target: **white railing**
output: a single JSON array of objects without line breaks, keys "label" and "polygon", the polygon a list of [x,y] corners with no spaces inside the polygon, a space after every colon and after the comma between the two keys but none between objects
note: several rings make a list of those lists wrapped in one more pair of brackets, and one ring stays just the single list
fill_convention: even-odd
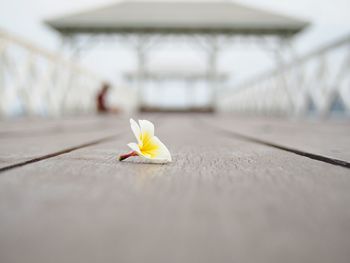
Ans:
[{"label": "white railing", "polygon": [[257,78],[247,81],[235,89],[223,92],[219,95],[218,106],[220,111],[272,115],[304,115],[327,116],[335,114],[346,116],[350,116],[350,35],[341,39],[302,57],[291,63],[284,65],[277,69],[262,75]]},{"label": "white railing", "polygon": [[[95,110],[95,96],[102,83],[102,79],[94,73],[71,61],[55,53],[47,51],[32,44],[22,39],[0,30],[0,117],[7,117],[17,115],[30,115],[57,116],[65,114],[77,114],[90,113]],[[119,103],[124,111],[132,107],[136,97],[123,89],[117,89]]]}]

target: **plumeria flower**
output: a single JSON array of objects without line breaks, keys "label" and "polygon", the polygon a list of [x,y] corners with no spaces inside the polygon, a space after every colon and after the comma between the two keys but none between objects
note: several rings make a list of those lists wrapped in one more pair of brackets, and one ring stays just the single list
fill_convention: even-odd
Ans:
[{"label": "plumeria flower", "polygon": [[139,125],[132,119],[130,119],[131,128],[137,140],[137,143],[129,143],[128,146],[132,149],[131,153],[119,156],[119,160],[121,161],[133,156],[139,156],[148,160],[153,163],[166,163],[172,161],[170,153],[166,146],[157,138],[159,137],[154,136],[154,125],[150,121],[146,120],[139,120]]}]

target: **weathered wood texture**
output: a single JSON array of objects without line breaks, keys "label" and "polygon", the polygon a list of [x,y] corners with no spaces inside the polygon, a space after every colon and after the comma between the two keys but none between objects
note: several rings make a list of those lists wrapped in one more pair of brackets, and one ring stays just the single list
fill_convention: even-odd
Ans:
[{"label": "weathered wood texture", "polygon": [[[4,120],[0,121],[0,137],[32,136],[40,136],[47,133],[57,133],[79,129],[93,127],[95,130],[98,126],[98,124],[109,125],[109,126],[113,125],[112,116],[104,116],[102,115],[97,118],[94,116],[85,116],[65,117],[49,119],[45,118],[24,118],[12,120]],[[114,119],[119,120],[120,117],[116,118],[114,115]],[[106,122],[106,118],[110,120],[109,122]]]},{"label": "weathered wood texture", "polygon": [[[116,158],[118,154],[127,152],[126,143],[135,140],[129,131],[112,141],[84,148],[5,172],[0,174],[0,261],[5,262],[226,262],[350,262],[350,173],[348,169],[317,161],[284,151],[217,133],[214,129],[197,120],[198,116],[163,116],[157,123],[157,135],[167,144],[173,155],[174,162],[164,165],[145,164],[136,158],[126,162],[118,162]],[[124,124],[128,129],[128,121]]]},{"label": "weathered wood texture", "polygon": [[235,117],[228,115],[216,115],[218,116],[205,118],[206,123],[221,129],[238,133],[247,136],[278,144],[284,146],[308,152],[322,155],[331,158],[335,158],[350,162],[350,121],[345,121],[335,120],[326,122],[313,120],[284,120],[279,118],[273,119],[269,118]]},{"label": "weathered wood texture", "polygon": [[40,158],[53,153],[79,146],[83,144],[94,142],[109,137],[116,136],[126,130],[126,119],[120,119],[113,117],[102,117],[100,120],[95,118],[89,119],[81,119],[76,121],[72,120],[42,121],[42,125],[39,120],[29,121],[20,121],[17,126],[11,125],[6,129],[6,123],[2,123],[0,130],[0,169],[9,166],[28,161],[35,158]]}]

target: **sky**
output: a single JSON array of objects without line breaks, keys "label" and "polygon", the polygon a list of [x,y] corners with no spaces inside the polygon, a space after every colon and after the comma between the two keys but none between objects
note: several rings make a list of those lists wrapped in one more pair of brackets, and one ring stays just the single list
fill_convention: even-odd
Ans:
[{"label": "sky", "polygon": [[[261,0],[237,0],[236,2],[297,17],[308,21],[312,24],[294,39],[296,53],[302,54],[324,44],[350,33],[350,18],[349,14],[350,0]],[[54,51],[60,51],[60,39],[58,34],[41,22],[46,19],[115,2],[110,0],[30,0],[0,0],[0,28],[24,38],[44,48]],[[135,57],[126,43],[109,42],[102,45],[94,46],[89,51],[84,53],[81,59],[82,64],[118,85],[122,85],[121,73],[135,69],[136,63]],[[243,47],[231,47],[219,59],[219,69],[230,74],[232,83],[238,80],[246,79],[260,72],[265,71],[274,66],[271,54],[259,48],[247,49]],[[185,51],[182,56],[173,49],[166,47],[156,54],[152,63],[161,67],[171,61],[173,65],[180,65],[185,59],[187,65],[194,67],[201,61],[197,54],[190,50]]]}]

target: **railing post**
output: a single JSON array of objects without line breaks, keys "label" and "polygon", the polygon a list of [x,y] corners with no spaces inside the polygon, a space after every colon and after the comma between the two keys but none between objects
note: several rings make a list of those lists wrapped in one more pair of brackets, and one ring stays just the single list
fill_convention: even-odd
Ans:
[{"label": "railing post", "polygon": [[287,38],[282,38],[281,41],[280,45],[274,51],[275,58],[277,71],[278,71],[277,75],[281,75],[279,77],[281,82],[280,85],[282,85],[282,89],[283,89],[287,97],[289,105],[286,110],[290,112],[288,113],[293,113],[294,111],[294,103],[292,95],[289,90],[288,86],[288,82],[286,74],[286,64],[287,64],[283,56],[283,50],[286,46],[286,43],[290,40]]}]

